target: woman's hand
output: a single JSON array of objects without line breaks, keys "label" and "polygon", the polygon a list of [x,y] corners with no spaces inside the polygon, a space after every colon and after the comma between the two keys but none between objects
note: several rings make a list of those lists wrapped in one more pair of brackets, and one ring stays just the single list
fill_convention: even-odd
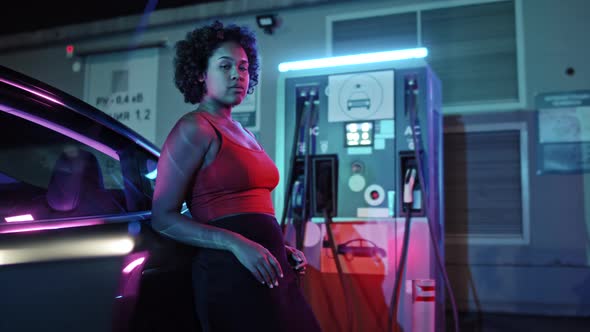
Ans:
[{"label": "woman's hand", "polygon": [[268,287],[272,288],[279,285],[278,282],[279,277],[283,278],[283,273],[279,263],[275,257],[266,248],[259,244],[244,237],[239,237],[232,246],[231,250],[241,264],[251,272],[260,283],[268,285]]},{"label": "woman's hand", "polygon": [[305,274],[306,267],[308,263],[305,256],[303,252],[293,247],[286,245],[285,246],[286,252],[290,262],[293,268],[298,274],[303,275]]}]

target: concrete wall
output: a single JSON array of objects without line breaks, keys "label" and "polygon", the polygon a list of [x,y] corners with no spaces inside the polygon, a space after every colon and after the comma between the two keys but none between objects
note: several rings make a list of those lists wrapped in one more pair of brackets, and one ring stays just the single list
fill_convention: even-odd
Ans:
[{"label": "concrete wall", "polygon": [[[586,15],[590,12],[590,2],[583,0],[521,0],[524,44],[525,108],[518,114],[484,114],[478,119],[465,117],[469,121],[523,121],[529,124],[529,162],[531,242],[527,245],[447,245],[447,261],[451,280],[461,306],[473,310],[574,315],[590,316],[590,245],[588,239],[590,228],[590,174],[554,175],[536,175],[535,170],[536,130],[534,126],[534,95],[544,92],[590,89],[590,50],[587,34],[590,28]],[[263,66],[260,89],[261,105],[261,128],[258,139],[273,157],[275,148],[275,118],[278,71],[277,67],[280,62],[326,56],[326,16],[360,11],[441,1],[329,1],[325,3],[305,3],[273,10],[282,18],[282,26],[272,35],[266,35],[257,29]],[[83,95],[83,71],[76,73],[71,70],[73,59],[65,59],[66,40],[48,38],[43,46],[12,47],[10,51],[0,52],[0,64],[7,66],[34,76],[79,97]],[[160,146],[174,122],[185,112],[191,110],[194,106],[185,104],[173,85],[172,48],[165,48],[160,50],[157,112],[158,116],[156,142]],[[148,28],[143,36],[145,40],[165,38],[172,44],[195,26],[206,21],[207,11],[202,11],[192,20],[183,19],[182,23],[169,23]],[[115,32],[103,27],[105,33],[76,37],[77,47],[99,47],[129,42],[133,36],[131,31]],[[210,14],[240,24],[246,24],[256,29],[255,16],[257,10],[234,10],[229,17],[218,11]],[[569,76],[564,73],[567,67],[575,68],[575,75]],[[179,12],[169,12],[170,17],[180,16]],[[258,13],[267,12],[269,8],[260,8]],[[129,18],[131,24],[138,18]]]}]

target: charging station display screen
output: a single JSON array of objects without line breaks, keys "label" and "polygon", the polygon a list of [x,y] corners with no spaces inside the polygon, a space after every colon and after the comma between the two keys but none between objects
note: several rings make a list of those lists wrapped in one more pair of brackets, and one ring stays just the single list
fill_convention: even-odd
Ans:
[{"label": "charging station display screen", "polygon": [[369,121],[365,121],[363,122],[350,122],[345,124],[345,131],[346,135],[345,140],[345,146],[348,147],[369,146],[373,146],[374,127],[373,122]]}]

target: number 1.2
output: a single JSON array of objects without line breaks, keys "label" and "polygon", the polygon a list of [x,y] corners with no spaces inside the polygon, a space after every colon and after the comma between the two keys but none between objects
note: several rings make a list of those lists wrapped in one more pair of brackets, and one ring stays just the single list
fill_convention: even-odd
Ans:
[{"label": "number 1.2", "polygon": [[136,112],[136,116],[137,120],[150,120],[151,109],[144,109],[143,112],[141,110],[137,109]]}]

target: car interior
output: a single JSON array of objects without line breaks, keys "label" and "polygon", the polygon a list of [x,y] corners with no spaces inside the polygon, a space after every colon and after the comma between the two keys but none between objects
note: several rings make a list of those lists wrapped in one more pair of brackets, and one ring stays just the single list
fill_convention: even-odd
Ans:
[{"label": "car interior", "polygon": [[[2,126],[0,133],[0,144],[5,154],[0,162],[0,223],[7,222],[7,218],[29,215],[35,220],[102,215],[127,212],[125,195],[122,186],[117,184],[106,187],[103,173],[105,166],[100,164],[97,156],[98,152],[70,139],[10,114],[0,112],[0,122]],[[22,126],[33,126],[40,127],[33,131],[27,130]],[[24,135],[25,132],[36,132],[40,135]],[[121,164],[115,163],[116,168]]]},{"label": "car interior", "polygon": [[84,211],[85,214],[104,213],[116,213],[125,211],[124,196],[122,191],[114,190],[108,190],[104,189],[103,176],[98,161],[94,154],[88,151],[74,148],[74,150],[62,153],[55,164],[51,178],[47,190],[46,198],[49,206],[52,210],[67,213],[71,213],[77,211]]}]

